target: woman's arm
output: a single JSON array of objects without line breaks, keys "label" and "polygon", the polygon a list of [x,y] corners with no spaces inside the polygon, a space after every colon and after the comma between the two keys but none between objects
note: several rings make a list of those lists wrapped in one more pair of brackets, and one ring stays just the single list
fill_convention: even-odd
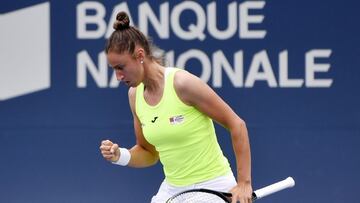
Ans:
[{"label": "woman's arm", "polygon": [[204,113],[221,125],[227,129],[228,129],[231,135],[232,143],[236,158],[237,168],[237,181],[238,185],[232,191],[234,198],[243,202],[250,202],[252,193],[251,180],[251,158],[250,147],[247,128],[245,122],[204,82],[197,77],[185,71],[178,71],[175,76],[174,85],[179,98],[186,104],[194,106],[200,111]]},{"label": "woman's arm", "polygon": [[[130,154],[130,159],[127,165],[131,167],[138,167],[136,168],[147,167],[156,164],[159,159],[158,154],[154,147],[146,141],[142,132],[141,125],[139,120],[136,115],[135,110],[135,88],[129,88],[129,101],[131,110],[133,115],[134,123],[134,127],[136,139],[136,145],[129,150]],[[102,140],[100,148],[102,154],[105,159],[112,162],[116,162],[120,159],[121,155],[120,149],[118,144],[113,142],[109,140]]]},{"label": "woman's arm", "polygon": [[156,164],[159,159],[158,153],[155,149],[155,147],[146,141],[142,132],[141,125],[141,124],[135,112],[135,106],[136,88],[130,88],[128,94],[130,107],[133,115],[134,121],[134,128],[136,139],[136,145],[133,146],[130,150],[131,157],[130,161],[128,165],[132,167],[147,167]]}]

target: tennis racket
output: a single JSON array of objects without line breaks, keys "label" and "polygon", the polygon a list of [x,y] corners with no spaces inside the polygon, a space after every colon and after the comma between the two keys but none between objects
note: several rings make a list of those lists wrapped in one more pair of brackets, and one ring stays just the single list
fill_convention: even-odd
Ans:
[{"label": "tennis racket", "polygon": [[[193,189],[191,190],[187,190],[175,195],[168,199],[166,203],[231,203],[231,193],[227,193],[206,189]],[[259,189],[253,192],[252,197],[253,201],[257,200],[274,193],[294,186],[295,182],[292,177],[288,177],[288,178]]]}]

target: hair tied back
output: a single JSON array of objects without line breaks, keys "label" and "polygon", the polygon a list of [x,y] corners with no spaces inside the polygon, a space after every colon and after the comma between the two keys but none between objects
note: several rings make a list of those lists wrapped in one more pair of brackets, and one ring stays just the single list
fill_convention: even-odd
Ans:
[{"label": "hair tied back", "polygon": [[116,21],[114,23],[113,28],[116,30],[123,30],[129,28],[130,21],[129,17],[126,12],[121,11],[121,12],[118,13],[116,17]]}]

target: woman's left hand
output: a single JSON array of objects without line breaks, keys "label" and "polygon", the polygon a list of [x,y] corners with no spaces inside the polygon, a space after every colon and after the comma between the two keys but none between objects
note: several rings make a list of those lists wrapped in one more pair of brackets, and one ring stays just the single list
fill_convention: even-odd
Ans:
[{"label": "woman's left hand", "polygon": [[232,203],[239,203],[237,202],[244,203],[251,203],[252,201],[252,187],[250,182],[245,182],[247,183],[239,183],[233,188],[232,188],[230,192],[232,193]]}]

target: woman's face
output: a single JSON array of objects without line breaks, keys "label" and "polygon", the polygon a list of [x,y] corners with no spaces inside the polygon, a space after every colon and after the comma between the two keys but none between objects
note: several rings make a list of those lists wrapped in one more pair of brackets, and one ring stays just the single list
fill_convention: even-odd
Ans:
[{"label": "woman's face", "polygon": [[114,70],[116,74],[117,80],[123,82],[128,86],[131,87],[135,87],[142,82],[142,74],[143,70],[139,59],[135,59],[133,56],[128,53],[122,53],[120,54],[113,51],[109,51],[107,55],[107,59],[110,65]]}]

